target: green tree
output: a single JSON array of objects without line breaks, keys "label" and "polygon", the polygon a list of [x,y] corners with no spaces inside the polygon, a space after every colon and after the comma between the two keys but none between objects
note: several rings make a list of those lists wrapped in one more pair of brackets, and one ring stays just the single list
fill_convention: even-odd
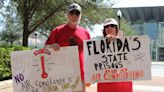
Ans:
[{"label": "green tree", "polygon": [[121,25],[120,23],[121,27],[121,29],[124,33],[126,36],[131,36],[136,35],[136,33],[132,28],[127,21],[126,19],[125,21],[124,17],[121,21]]},{"label": "green tree", "polygon": [[[50,26],[46,26],[48,23],[48,25],[51,24],[51,26],[55,27],[56,26],[63,22],[65,19],[63,19],[66,7],[71,3],[73,2],[77,2],[78,3],[82,6],[84,13],[83,15],[88,14],[91,12],[92,12],[93,16],[94,17],[88,21],[92,22],[90,23],[93,24],[95,20],[94,19],[98,20],[100,18],[96,18],[101,16],[98,15],[102,13],[96,13],[98,14],[94,16],[94,14],[93,13],[97,11],[95,10],[99,10],[97,0],[62,0],[11,0],[14,1],[16,3],[16,7],[17,7],[18,14],[21,18],[21,21],[23,25],[23,46],[28,46],[28,36],[33,32],[37,30],[42,29],[51,28]],[[82,21],[83,22],[87,22],[84,20],[87,20],[87,16],[86,18],[85,15]],[[93,12],[89,10],[94,10],[94,12]],[[41,25],[44,26],[46,27],[41,27]],[[91,21],[90,20],[94,20],[93,22]],[[86,15],[89,16],[91,15]]]},{"label": "green tree", "polygon": [[21,35],[20,31],[21,25],[20,27],[19,23],[20,25],[18,17],[15,15],[16,10],[14,6],[13,7],[12,3],[7,4],[9,5],[3,6],[4,10],[3,14],[2,15],[4,19],[3,23],[4,27],[1,32],[0,35],[1,35],[0,38],[1,42],[4,43],[2,42],[9,44],[10,42],[11,47],[15,41],[18,41],[21,36],[19,35]]},{"label": "green tree", "polygon": [[0,8],[2,8],[4,4],[4,0],[0,0]]},{"label": "green tree", "polygon": [[[4,0],[0,0],[0,25],[2,28],[3,22],[2,16],[3,14],[3,10],[2,12],[4,5]],[[0,31],[1,31],[1,30],[0,29]]]},{"label": "green tree", "polygon": [[[111,17],[115,17],[116,15],[112,9],[106,6],[105,8],[104,6],[101,2],[104,0],[100,1],[99,2],[101,3],[86,2],[88,3],[84,2],[86,3],[80,3],[80,4],[82,8],[82,15],[83,13],[82,18],[80,24],[81,25],[90,29],[91,29],[90,31],[92,32],[92,29],[95,24],[99,24],[103,23],[103,21],[107,18]],[[39,32],[44,35],[47,36],[47,33],[48,35],[50,31],[55,27],[61,24],[65,21],[66,21],[66,19],[64,15],[65,11],[59,11],[61,12],[56,12],[58,13],[54,14],[58,16],[53,16],[48,20],[44,23],[42,25],[40,28]],[[109,2],[110,4],[110,0],[109,0]]]},{"label": "green tree", "polygon": [[[63,0],[11,0],[10,3],[15,7],[17,11],[14,13],[17,15],[20,27],[22,27],[22,33],[23,41],[22,45],[24,46],[28,46],[28,39],[29,35],[35,31],[38,31],[44,35],[47,36],[48,32],[54,28],[55,27],[63,23],[66,21],[65,14],[67,7],[70,3],[75,2],[79,4],[82,8],[83,16],[82,15],[81,25],[87,27],[92,28],[92,27],[94,24],[103,23],[103,20],[112,16],[115,16],[111,9],[108,7],[103,5],[102,2],[104,2],[104,0]],[[113,3],[109,1],[114,1],[112,0],[107,0],[108,4],[113,5]]]}]

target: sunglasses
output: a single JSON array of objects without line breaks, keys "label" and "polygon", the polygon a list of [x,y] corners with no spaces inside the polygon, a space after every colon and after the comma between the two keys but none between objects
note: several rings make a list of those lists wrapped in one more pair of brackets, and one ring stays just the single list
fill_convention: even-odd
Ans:
[{"label": "sunglasses", "polygon": [[79,16],[80,14],[81,13],[77,10],[73,10],[69,12],[69,14],[74,15],[75,15]]},{"label": "sunglasses", "polygon": [[112,28],[117,26],[113,24],[108,25],[104,26],[104,28],[112,27]]}]

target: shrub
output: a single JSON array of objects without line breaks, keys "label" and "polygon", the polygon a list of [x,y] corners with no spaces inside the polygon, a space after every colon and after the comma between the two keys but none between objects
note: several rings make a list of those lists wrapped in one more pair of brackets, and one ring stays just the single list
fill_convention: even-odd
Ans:
[{"label": "shrub", "polygon": [[14,51],[26,50],[30,50],[31,49],[26,47],[20,46],[15,46],[11,47],[5,46],[7,47],[3,46],[1,47],[0,48],[0,81],[8,79],[11,79],[12,78],[11,71],[10,57],[10,53]]}]

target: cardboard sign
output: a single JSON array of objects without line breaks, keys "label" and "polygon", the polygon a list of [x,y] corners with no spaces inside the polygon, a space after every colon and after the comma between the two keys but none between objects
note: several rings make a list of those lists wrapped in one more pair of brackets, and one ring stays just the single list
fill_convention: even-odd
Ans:
[{"label": "cardboard sign", "polygon": [[110,41],[107,39],[89,40],[85,41],[84,43],[85,63],[85,81],[88,82],[92,83],[97,82],[117,82],[121,81],[138,80],[147,80],[151,79],[151,64],[150,55],[149,40],[148,36],[130,36],[132,37],[127,37],[123,38],[110,40]]},{"label": "cardboard sign", "polygon": [[14,87],[14,92],[69,92],[78,91],[82,90],[82,85],[80,73],[79,59],[78,56],[78,49],[76,46],[72,46],[70,47],[66,47],[60,48],[60,50],[59,51],[55,51],[52,49],[46,49],[48,50],[43,49],[35,51],[34,50],[26,51],[18,51],[11,53],[12,76]]}]

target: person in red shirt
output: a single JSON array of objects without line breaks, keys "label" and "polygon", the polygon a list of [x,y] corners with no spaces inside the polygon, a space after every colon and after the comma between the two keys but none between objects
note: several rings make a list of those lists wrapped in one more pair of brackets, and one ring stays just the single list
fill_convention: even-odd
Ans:
[{"label": "person in red shirt", "polygon": [[[110,83],[98,83],[97,86],[97,92],[133,92],[132,83],[133,82],[112,82]],[[107,19],[104,21],[104,23],[103,36],[109,39],[109,41],[116,38],[120,38],[123,37],[123,32],[119,30],[117,21],[115,19],[111,18]]]},{"label": "person in red shirt", "polygon": [[77,3],[73,3],[69,5],[68,9],[66,14],[68,22],[65,24],[59,26],[53,29],[50,34],[47,41],[46,40],[45,47],[49,46],[55,50],[59,50],[61,48],[59,47],[69,46],[73,46],[77,45],[78,46],[79,56],[80,65],[81,75],[83,86],[83,91],[81,92],[85,92],[85,88],[84,75],[84,57],[83,44],[83,40],[87,40],[91,38],[90,37],[88,30],[84,28],[80,26],[79,27],[79,23],[81,18],[81,12],[82,14],[81,8]]}]

